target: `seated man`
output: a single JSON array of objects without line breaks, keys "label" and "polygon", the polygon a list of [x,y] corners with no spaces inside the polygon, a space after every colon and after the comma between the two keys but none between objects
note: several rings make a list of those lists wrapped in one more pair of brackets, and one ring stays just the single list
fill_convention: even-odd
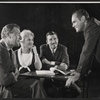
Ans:
[{"label": "seated man", "polygon": [[[43,69],[46,70],[48,70],[52,67],[56,67],[56,68],[64,71],[68,69],[69,65],[69,57],[67,51],[67,47],[63,45],[58,43],[59,42],[58,37],[56,32],[52,31],[51,31],[47,33],[46,36],[46,40],[47,44],[44,44],[40,46],[40,57],[42,61],[43,65]],[[45,88],[50,87],[48,86],[52,84],[52,87],[54,87],[54,84],[57,89],[59,86],[64,86],[65,84],[65,82],[63,82],[52,80],[45,80],[44,82],[44,86]],[[49,88],[48,92],[50,90]],[[55,96],[56,98],[55,94],[53,97]],[[49,93],[48,95],[50,95]]]},{"label": "seated man", "polygon": [[[28,95],[33,98],[45,98],[46,96],[44,91],[42,87],[40,82],[38,80],[34,79],[28,79],[18,80],[19,72],[16,66],[16,60],[15,60],[16,58],[14,53],[12,49],[13,47],[18,46],[19,46],[20,34],[20,27],[18,25],[14,24],[9,24],[5,26],[4,26],[1,33],[1,38],[2,38],[0,42],[0,98],[12,98],[12,93],[17,91],[13,91],[14,90],[20,90],[16,93],[20,94],[21,92],[19,91],[23,91],[23,95],[23,96],[27,96]],[[25,94],[24,94],[26,91],[27,95]],[[12,90],[13,92],[11,92]]]},{"label": "seated man", "polygon": [[55,67],[61,70],[64,70],[64,72],[67,68],[68,70],[69,62],[69,57],[67,51],[67,47],[63,46],[65,45],[59,44],[58,45],[59,40],[58,39],[57,33],[56,33],[52,31],[50,33],[49,31],[46,35],[46,40],[47,44],[44,44],[40,46],[40,57],[42,61],[43,65],[43,69],[47,69],[48,71],[51,67]]}]

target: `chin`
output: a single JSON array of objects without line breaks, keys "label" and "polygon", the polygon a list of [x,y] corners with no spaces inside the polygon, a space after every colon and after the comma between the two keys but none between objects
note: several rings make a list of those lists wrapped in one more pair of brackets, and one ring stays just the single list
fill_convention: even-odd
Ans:
[{"label": "chin", "polygon": [[14,46],[19,47],[21,45],[18,43]]},{"label": "chin", "polygon": [[78,30],[76,30],[76,32],[81,32]]}]

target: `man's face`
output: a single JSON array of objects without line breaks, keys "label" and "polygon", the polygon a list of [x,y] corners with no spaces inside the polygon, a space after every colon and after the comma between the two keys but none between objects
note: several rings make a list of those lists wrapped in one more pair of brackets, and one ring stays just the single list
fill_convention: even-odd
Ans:
[{"label": "man's face", "polygon": [[17,48],[20,44],[20,38],[21,40],[20,33],[20,29],[15,27],[12,31],[12,33],[8,35],[10,35],[10,44],[12,47],[17,46]]},{"label": "man's face", "polygon": [[55,49],[57,47],[58,43],[58,38],[55,34],[53,35],[48,35],[47,38],[47,44],[48,44],[50,48]]},{"label": "man's face", "polygon": [[26,36],[23,42],[24,47],[28,48],[32,48],[33,46],[34,41],[33,38],[34,40],[33,36],[29,35],[27,38]]},{"label": "man's face", "polygon": [[83,31],[84,27],[84,23],[81,19],[80,17],[80,20],[77,16],[77,14],[73,14],[75,15],[72,15],[72,27],[74,27],[76,31],[76,32],[80,32]]}]

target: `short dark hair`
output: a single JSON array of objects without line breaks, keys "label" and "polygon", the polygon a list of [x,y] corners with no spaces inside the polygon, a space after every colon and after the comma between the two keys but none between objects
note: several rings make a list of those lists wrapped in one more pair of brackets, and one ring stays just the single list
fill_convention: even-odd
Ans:
[{"label": "short dark hair", "polygon": [[85,16],[85,17],[87,21],[90,17],[87,11],[83,9],[81,9],[74,11],[72,14],[72,15],[77,14],[77,16],[79,19],[83,16]]},{"label": "short dark hair", "polygon": [[57,33],[53,31],[49,31],[48,33],[47,31],[46,38],[47,40],[47,36],[52,35],[56,35],[57,37],[58,39],[58,37]]},{"label": "short dark hair", "polygon": [[13,32],[12,31],[15,27],[20,29],[20,28],[17,24],[13,23],[9,24],[8,24],[3,27],[1,33],[1,38],[7,37],[9,33]]}]

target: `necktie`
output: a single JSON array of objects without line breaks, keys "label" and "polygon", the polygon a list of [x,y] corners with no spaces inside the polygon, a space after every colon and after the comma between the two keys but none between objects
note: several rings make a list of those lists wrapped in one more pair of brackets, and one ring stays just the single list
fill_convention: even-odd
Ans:
[{"label": "necktie", "polygon": [[54,56],[54,50],[53,48],[52,52],[53,58]]},{"label": "necktie", "polygon": [[9,52],[10,56],[10,59],[12,59],[12,50],[10,48]]},{"label": "necktie", "polygon": [[12,50],[10,48],[9,52],[11,64],[11,71],[15,72],[14,62],[12,61],[14,61],[12,55],[13,57]]}]

